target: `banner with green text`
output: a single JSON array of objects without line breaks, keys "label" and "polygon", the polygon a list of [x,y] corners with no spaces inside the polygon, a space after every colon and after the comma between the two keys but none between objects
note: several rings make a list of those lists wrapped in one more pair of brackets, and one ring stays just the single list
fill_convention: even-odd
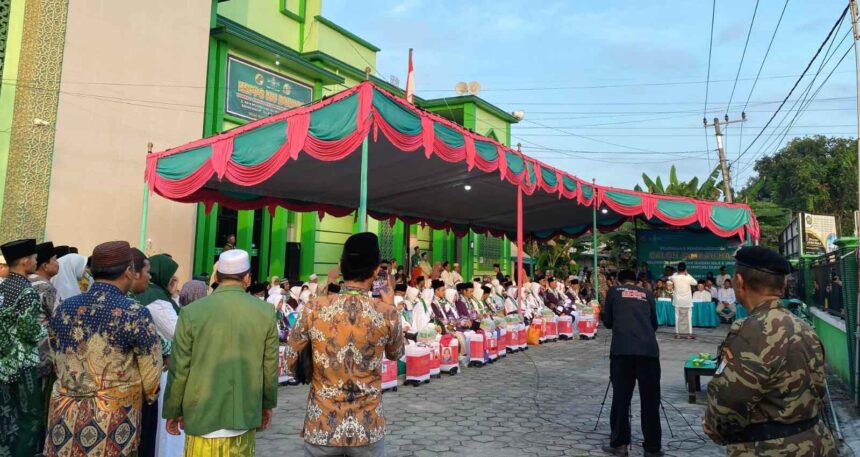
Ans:
[{"label": "banner with green text", "polygon": [[686,262],[690,274],[697,278],[704,278],[708,272],[713,272],[715,276],[719,274],[720,266],[726,266],[728,274],[733,274],[734,253],[740,245],[740,241],[735,238],[722,238],[714,235],[709,232],[695,232],[687,230],[638,230],[637,235],[637,257],[640,263],[647,262],[655,278],[662,276],[665,265],[676,267],[677,263],[682,261]]},{"label": "banner with green text", "polygon": [[257,120],[283,111],[310,103],[313,98],[313,91],[311,87],[298,82],[242,59],[229,55],[227,61],[226,113],[246,120]]}]

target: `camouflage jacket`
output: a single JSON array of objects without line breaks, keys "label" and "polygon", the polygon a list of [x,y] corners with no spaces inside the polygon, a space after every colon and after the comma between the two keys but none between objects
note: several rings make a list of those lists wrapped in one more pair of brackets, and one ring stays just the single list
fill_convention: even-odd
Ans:
[{"label": "camouflage jacket", "polygon": [[[738,435],[749,425],[770,422],[789,424],[813,418],[823,412],[822,406],[825,389],[824,353],[821,343],[811,326],[785,309],[779,300],[773,300],[756,307],[748,317],[734,323],[721,349],[722,360],[713,379],[708,386],[708,404],[705,416],[705,425],[716,435],[727,441]],[[727,450],[728,456],[837,456],[833,437],[820,420],[816,426],[793,436],[765,441],[729,444]]]}]

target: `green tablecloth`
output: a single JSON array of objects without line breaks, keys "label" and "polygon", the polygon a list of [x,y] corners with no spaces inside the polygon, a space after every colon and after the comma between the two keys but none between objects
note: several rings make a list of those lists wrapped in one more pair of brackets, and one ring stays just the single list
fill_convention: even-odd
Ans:
[{"label": "green tablecloth", "polygon": [[717,327],[719,324],[719,319],[716,310],[715,304],[710,301],[705,302],[693,302],[693,308],[692,323],[694,327]]},{"label": "green tablecloth", "polygon": [[716,360],[707,360],[703,361],[700,365],[696,366],[693,361],[700,358],[700,354],[694,354],[688,358],[686,362],[684,368],[716,369]]},{"label": "green tablecloth", "polygon": [[736,313],[735,320],[743,318],[748,316],[748,313],[744,306],[737,302],[736,307]]},{"label": "green tablecloth", "polygon": [[675,325],[675,311],[670,298],[658,298],[656,302],[657,317],[658,325],[662,326],[665,325]]}]

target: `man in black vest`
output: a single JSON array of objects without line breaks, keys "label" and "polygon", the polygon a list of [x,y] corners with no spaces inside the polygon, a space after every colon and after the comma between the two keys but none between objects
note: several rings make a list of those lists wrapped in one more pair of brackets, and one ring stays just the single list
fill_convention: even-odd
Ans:
[{"label": "man in black vest", "polygon": [[656,331],[658,327],[655,301],[651,293],[635,285],[636,274],[631,270],[622,270],[617,277],[622,285],[610,287],[601,315],[605,326],[613,331],[610,352],[610,378],[614,389],[610,417],[611,435],[610,444],[602,449],[611,455],[628,456],[631,439],[631,427],[629,418],[630,404],[635,385],[639,383],[642,428],[644,439],[645,456],[661,456],[661,429],[659,413],[660,401],[660,379],[661,371]]}]

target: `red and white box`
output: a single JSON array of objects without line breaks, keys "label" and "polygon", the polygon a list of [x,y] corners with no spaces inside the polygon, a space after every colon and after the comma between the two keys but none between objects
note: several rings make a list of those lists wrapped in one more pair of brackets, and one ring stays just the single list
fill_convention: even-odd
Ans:
[{"label": "red and white box", "polygon": [[459,366],[458,362],[459,358],[459,342],[449,334],[442,337],[439,343],[440,351],[440,371],[453,375],[457,373]]},{"label": "red and white box", "polygon": [[507,354],[508,339],[509,335],[505,328],[500,328],[498,331],[499,338],[498,339],[498,355],[501,357],[505,357]]},{"label": "red and white box", "polygon": [[560,338],[565,339],[569,339],[573,338],[574,334],[573,327],[573,320],[572,316],[564,315],[558,317],[558,334]]},{"label": "red and white box", "polygon": [[476,364],[481,366],[485,363],[484,354],[484,333],[477,333],[472,334],[469,341],[469,358],[470,364]]},{"label": "red and white box", "polygon": [[430,371],[430,375],[438,378],[441,374],[441,361],[440,346],[438,341],[430,343],[431,352]]},{"label": "red and white box", "polygon": [[485,341],[485,346],[487,354],[489,361],[495,361],[498,357],[498,342],[495,331],[491,331],[486,334],[487,338]]},{"label": "red and white box", "polygon": [[592,314],[586,316],[582,316],[580,320],[578,321],[577,326],[581,337],[594,338],[596,334],[597,325],[597,321]]},{"label": "red and white box", "polygon": [[426,346],[418,344],[414,345],[410,345],[406,347],[406,378],[407,382],[412,382],[417,383],[429,381],[430,377],[430,368],[432,349]]},{"label": "red and white box", "polygon": [[554,341],[558,339],[557,319],[556,315],[552,317],[545,318],[546,338],[549,341]]},{"label": "red and white box", "polygon": [[527,350],[528,348],[527,342],[526,327],[524,323],[520,323],[518,327],[518,331],[517,332],[518,336],[517,338],[518,346],[520,350]]},{"label": "red and white box", "polygon": [[383,358],[381,366],[381,371],[382,389],[385,390],[396,389],[398,381],[397,372],[398,374],[398,368],[397,361],[393,361]]}]

